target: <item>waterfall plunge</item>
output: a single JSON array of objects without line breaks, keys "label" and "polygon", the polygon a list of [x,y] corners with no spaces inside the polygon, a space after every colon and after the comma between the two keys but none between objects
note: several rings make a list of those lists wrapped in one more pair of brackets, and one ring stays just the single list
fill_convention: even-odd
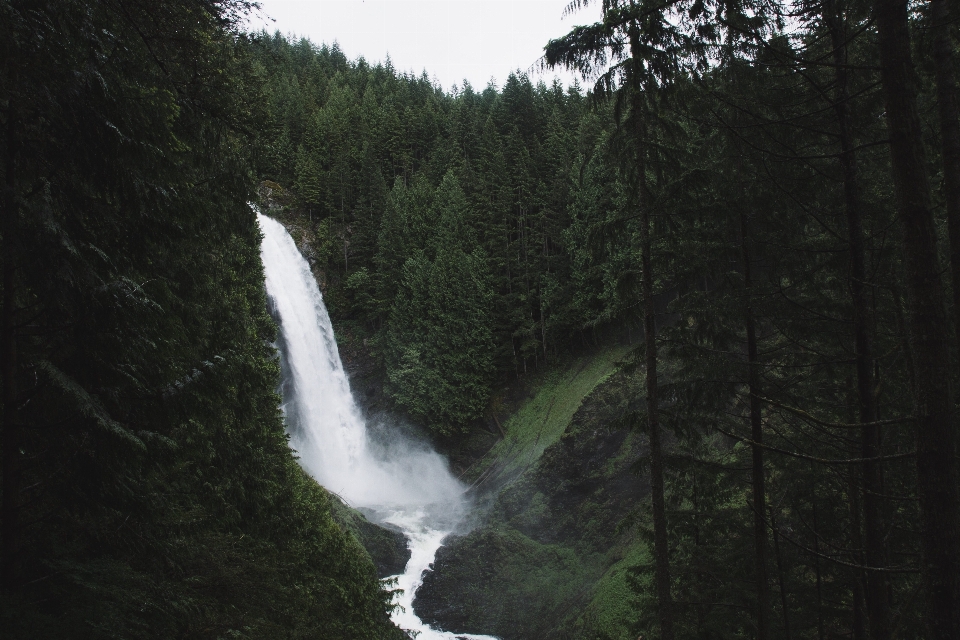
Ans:
[{"label": "waterfall plunge", "polygon": [[291,446],[299,453],[301,465],[327,489],[337,493],[353,506],[371,509],[381,520],[399,526],[407,537],[412,554],[404,573],[398,577],[398,587],[405,591],[397,602],[404,608],[392,617],[399,627],[418,632],[419,640],[459,638],[481,640],[490,637],[439,632],[424,625],[412,612],[412,598],[443,539],[466,513],[462,484],[452,476],[443,457],[422,445],[400,438],[387,443],[374,443],[369,437],[365,422],[353,398],[340,359],[330,319],[318,287],[308,265],[283,225],[259,213],[258,221],[264,237],[261,248],[269,301],[280,326],[280,348],[284,373],[283,408],[291,438]]}]

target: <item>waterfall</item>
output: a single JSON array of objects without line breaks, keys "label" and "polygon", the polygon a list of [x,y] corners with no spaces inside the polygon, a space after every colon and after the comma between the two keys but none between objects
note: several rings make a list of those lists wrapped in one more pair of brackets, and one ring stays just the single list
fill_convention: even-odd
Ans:
[{"label": "waterfall", "polygon": [[450,472],[445,459],[425,445],[397,436],[384,442],[371,439],[362,414],[354,400],[340,358],[328,312],[310,268],[284,227],[277,221],[258,213],[258,220],[263,236],[261,248],[269,305],[280,326],[279,347],[283,372],[283,409],[292,447],[298,452],[301,465],[327,489],[343,497],[352,506],[370,509],[380,520],[398,526],[407,537],[412,556],[403,575],[396,576],[398,588],[405,590],[396,602],[403,608],[393,614],[394,622],[404,629],[418,632],[418,640],[459,638],[494,640],[489,637],[436,631],[423,623],[413,614],[412,599],[443,540],[464,516],[468,507],[463,496],[465,488]]}]

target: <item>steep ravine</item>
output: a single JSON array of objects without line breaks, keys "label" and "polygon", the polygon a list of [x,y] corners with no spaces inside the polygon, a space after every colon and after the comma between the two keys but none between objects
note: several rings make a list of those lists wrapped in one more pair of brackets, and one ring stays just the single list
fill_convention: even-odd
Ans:
[{"label": "steep ravine", "polygon": [[[459,526],[472,507],[465,485],[451,473],[446,460],[426,443],[410,439],[402,430],[384,429],[382,439],[358,406],[343,367],[331,319],[314,274],[290,233],[279,221],[258,213],[257,218],[262,234],[260,253],[264,268],[268,306],[280,329],[276,343],[280,358],[282,407],[291,448],[296,449],[301,467],[319,483],[342,498],[344,502],[402,530],[410,551],[409,560],[395,579],[394,605],[390,620],[413,637],[438,640],[455,636],[430,628],[413,613],[412,600],[424,573],[445,537]],[[383,537],[377,529],[347,511],[344,521],[352,524],[359,537],[377,541]],[[497,640],[487,635],[468,635],[469,640]],[[385,543],[387,554],[395,544],[388,537]],[[389,568],[389,562],[380,568],[381,572]]]},{"label": "steep ravine", "polygon": [[[612,427],[632,402],[637,402],[642,381],[615,371],[615,363],[630,350],[625,345],[609,347],[554,367],[531,386],[529,382],[503,389],[497,424],[492,422],[466,442],[442,444],[456,474],[469,484],[479,506],[480,525],[467,535],[447,537],[416,595],[412,609],[428,624],[455,633],[493,634],[505,640],[532,638],[611,638],[633,640],[634,592],[626,585],[631,567],[646,561],[646,548],[633,529],[619,535],[616,529],[625,516],[646,502],[647,480],[632,473],[631,466],[645,453],[639,433]],[[353,327],[349,318],[335,318],[341,355],[358,405],[369,417],[389,407],[382,393],[383,374],[366,347],[362,327]],[[339,503],[334,515],[343,527],[353,533],[370,554],[381,576],[396,574],[410,556],[404,540],[398,533],[367,520],[361,513]],[[278,207],[273,212],[290,232],[323,288],[328,279],[312,259],[314,238],[309,222],[295,211]],[[337,296],[335,277],[329,282],[331,295]]]},{"label": "steep ravine", "polygon": [[[618,527],[627,515],[645,503],[648,490],[647,478],[636,474],[633,466],[645,453],[644,439],[636,432],[612,426],[640,398],[636,392],[639,381],[624,373],[614,372],[610,351],[573,363],[571,370],[543,384],[537,393],[506,425],[507,437],[524,446],[504,447],[481,467],[493,471],[475,471],[481,493],[485,484],[493,488],[490,497],[492,504],[483,524],[464,536],[451,536],[437,554],[432,573],[428,572],[414,602],[415,612],[430,625],[455,632],[490,633],[505,640],[545,638],[633,638],[630,600],[635,597],[627,585],[628,568],[646,560],[646,548],[632,529],[618,534]],[[557,407],[557,400],[580,405],[555,441],[539,453],[541,442],[530,434],[541,435]],[[572,374],[587,369],[590,380]],[[512,461],[523,460],[519,468]]]},{"label": "steep ravine", "polygon": [[[401,573],[411,555],[406,539],[398,528],[370,521],[364,513],[347,505],[339,496],[333,495],[331,501],[333,518],[345,530],[353,534],[369,554],[381,578]],[[308,262],[315,278],[322,288],[326,279],[313,258],[316,252],[312,245],[316,240],[307,219],[294,208],[289,206],[294,200],[277,183],[266,182],[261,185],[261,207],[277,217],[293,238],[298,249]],[[373,359],[362,346],[341,341],[339,345],[344,370],[348,376],[359,408],[367,415],[381,409],[382,382]]]}]

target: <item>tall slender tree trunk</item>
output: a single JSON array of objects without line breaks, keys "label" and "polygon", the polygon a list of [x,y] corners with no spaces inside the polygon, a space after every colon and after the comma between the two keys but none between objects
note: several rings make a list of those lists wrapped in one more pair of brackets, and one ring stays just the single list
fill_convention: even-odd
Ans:
[{"label": "tall slender tree trunk", "polygon": [[[665,509],[665,491],[663,458],[659,417],[656,331],[655,312],[652,285],[651,247],[649,227],[650,219],[646,198],[640,197],[641,216],[642,288],[644,316],[646,382],[646,399],[651,467],[650,471],[651,498],[653,515],[655,568],[661,640],[672,640],[674,636],[668,542]],[[640,173],[642,181],[643,170],[641,166]],[[645,190],[641,184],[640,191]]]},{"label": "tall slender tree trunk", "polygon": [[934,41],[934,58],[938,108],[941,133],[941,147],[950,252],[950,269],[952,281],[954,326],[957,337],[957,344],[960,345],[960,99],[958,95],[954,54],[955,45],[951,33],[952,12],[948,0],[931,0],[930,8]]},{"label": "tall slender tree trunk", "polygon": [[881,73],[890,141],[894,183],[901,226],[908,313],[908,334],[915,359],[915,397],[918,493],[920,505],[921,573],[926,591],[926,621],[930,640],[960,639],[960,519],[958,499],[956,449],[948,333],[944,298],[937,257],[936,236],[917,105],[915,80],[910,48],[906,0],[877,0],[875,6],[879,39]]},{"label": "tall slender tree trunk", "polygon": [[814,555],[816,586],[817,602],[817,620],[818,640],[825,640],[826,637],[823,613],[823,604],[822,577],[820,565],[820,552],[819,537],[818,514],[816,503],[816,492],[811,497],[813,517],[814,533]]},{"label": "tall slender tree trunk", "polygon": [[630,86],[631,96],[631,115],[634,124],[637,180],[637,200],[640,211],[640,232],[646,377],[646,394],[650,455],[650,478],[654,533],[655,578],[658,601],[658,613],[661,640],[674,640],[670,568],[665,508],[664,468],[659,417],[655,304],[653,294],[653,277],[650,234],[651,222],[650,207],[646,186],[644,99],[640,82],[640,63],[639,28],[634,23],[629,30],[631,48],[634,64]]},{"label": "tall slender tree trunk", "polygon": [[[849,508],[851,519],[851,530],[850,543],[854,550],[856,564],[864,565],[863,552],[861,513],[861,486],[860,477],[863,465],[852,464],[848,472],[849,476],[848,483]],[[851,586],[852,596],[852,612],[851,628],[853,640],[865,640],[867,636],[864,612],[865,608],[865,572],[859,570]],[[858,433],[850,433],[850,440],[854,442]]]},{"label": "tall slender tree trunk", "polygon": [[741,253],[744,283],[745,309],[744,308],[747,339],[747,375],[752,446],[752,496],[754,516],[754,537],[755,583],[757,594],[757,605],[756,616],[758,640],[767,640],[770,636],[770,615],[769,584],[766,555],[768,544],[767,528],[765,520],[766,509],[764,471],[762,409],[760,399],[760,381],[759,360],[755,321],[752,306],[751,256],[749,249],[745,217],[741,212],[740,225]]},{"label": "tall slender tree trunk", "polygon": [[[869,567],[882,567],[886,565],[883,518],[882,479],[880,437],[875,389],[871,307],[868,300],[866,258],[857,159],[855,154],[850,113],[846,37],[842,12],[832,0],[825,7],[826,19],[832,39],[837,91],[834,104],[840,136],[841,150],[840,161],[842,172],[850,258],[850,289],[853,317],[856,357],[858,413],[861,426],[861,454],[864,459],[862,472],[863,494],[863,538],[865,559]],[[866,571],[865,597],[869,622],[869,635],[872,640],[891,640],[889,581],[882,571]]]},{"label": "tall slender tree trunk", "polygon": [[341,218],[343,245],[343,252],[345,265],[344,274],[344,279],[346,279],[348,272],[348,251],[347,228],[345,216],[344,190],[343,179],[343,172],[341,168],[340,177],[340,198]]},{"label": "tall slender tree trunk", "polygon": [[770,512],[770,519],[774,545],[778,574],[778,580],[783,618],[784,629],[783,640],[791,640],[791,635],[789,619],[789,606],[786,585],[786,581],[782,555],[779,540],[779,529],[777,525],[773,507],[771,505]]},{"label": "tall slender tree trunk", "polygon": [[16,201],[17,143],[16,128],[18,124],[11,108],[7,115],[5,172],[0,217],[0,242],[2,278],[2,300],[0,308],[0,378],[2,406],[2,435],[0,441],[2,448],[2,503],[0,507],[2,538],[0,542],[0,586],[5,589],[12,589],[16,581],[19,540],[20,485],[21,475],[19,455],[20,443],[19,427],[16,420],[16,388],[15,384],[16,364],[15,325],[15,283],[16,267],[14,254],[16,230],[17,205]]}]

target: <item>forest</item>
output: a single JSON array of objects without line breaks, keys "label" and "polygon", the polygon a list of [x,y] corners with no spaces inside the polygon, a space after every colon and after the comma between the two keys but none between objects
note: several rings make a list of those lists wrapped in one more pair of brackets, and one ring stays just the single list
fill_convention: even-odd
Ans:
[{"label": "forest", "polygon": [[248,204],[255,196],[252,150],[261,118],[261,93],[241,25],[246,3],[229,0],[0,1],[0,37],[3,183],[0,240],[2,259],[2,512],[0,635],[5,638],[404,638],[389,620],[390,598],[363,548],[331,518],[331,497],[299,468],[288,447],[276,392],[280,373],[271,345],[277,329],[267,312],[256,220]]},{"label": "forest", "polygon": [[[648,550],[628,566],[620,626],[451,629],[514,638],[960,639],[960,516],[956,408],[960,366],[960,116],[956,65],[958,7],[947,0],[571,1],[572,19],[589,3],[603,18],[545,44],[541,67],[572,69],[584,84],[535,83],[520,69],[501,86],[443,88],[382,61],[348,60],[338,46],[243,29],[252,4],[241,0],[0,0],[3,196],[0,215],[0,403],[2,407],[2,627],[5,637],[404,637],[389,621],[390,601],[364,548],[335,519],[336,501],[301,471],[287,446],[277,392],[276,327],[267,312],[252,202],[305,233],[303,250],[317,275],[341,345],[380,380],[388,409],[423,428],[442,451],[459,453],[483,436],[508,439],[500,420],[515,409],[515,391],[613,343],[626,345],[612,382],[591,400],[590,433],[634,433],[641,443],[624,463],[644,495],[623,502],[609,529]],[[598,455],[572,429],[542,454],[571,468]],[[596,553],[604,532],[577,541],[576,554]],[[517,484],[489,517],[513,512]],[[506,563],[525,561],[502,545]]]}]

